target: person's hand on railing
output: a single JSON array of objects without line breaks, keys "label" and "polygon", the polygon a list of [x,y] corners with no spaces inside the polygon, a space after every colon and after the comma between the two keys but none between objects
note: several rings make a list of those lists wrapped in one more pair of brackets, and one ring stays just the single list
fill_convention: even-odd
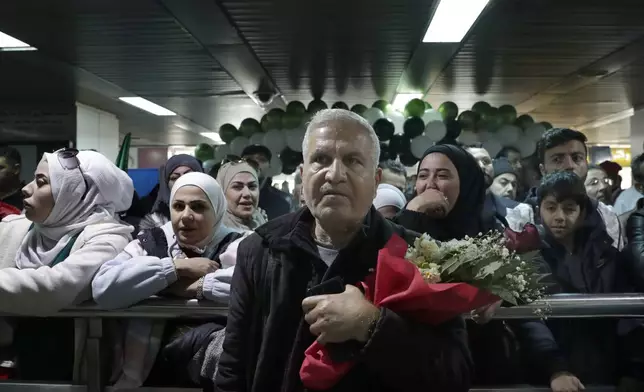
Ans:
[{"label": "person's hand on railing", "polygon": [[485,324],[491,321],[496,312],[502,304],[502,299],[492,304],[482,307],[471,312],[471,318],[475,323],[480,324]]},{"label": "person's hand on railing", "polygon": [[200,278],[195,280],[191,278],[183,278],[170,285],[165,291],[164,289],[164,294],[185,298],[191,299],[198,298],[199,294],[199,290],[202,290],[203,280]]},{"label": "person's hand on railing", "polygon": [[572,374],[566,372],[562,372],[554,375],[551,379],[550,387],[553,392],[577,392],[585,390],[584,386],[579,379]]},{"label": "person's hand on railing", "polygon": [[179,278],[188,278],[194,281],[208,274],[216,271],[221,267],[218,262],[206,258],[198,257],[197,258],[177,259],[174,260],[175,269]]}]

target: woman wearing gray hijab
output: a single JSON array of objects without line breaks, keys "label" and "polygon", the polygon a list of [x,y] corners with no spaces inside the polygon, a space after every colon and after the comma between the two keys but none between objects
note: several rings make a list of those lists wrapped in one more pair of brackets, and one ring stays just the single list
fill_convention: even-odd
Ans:
[{"label": "woman wearing gray hijab", "polygon": [[263,224],[267,222],[266,213],[258,207],[259,197],[259,182],[257,172],[251,165],[243,161],[226,163],[220,169],[217,176],[217,181],[223,189],[227,202],[227,210],[224,219],[224,224],[229,227],[252,231]]}]

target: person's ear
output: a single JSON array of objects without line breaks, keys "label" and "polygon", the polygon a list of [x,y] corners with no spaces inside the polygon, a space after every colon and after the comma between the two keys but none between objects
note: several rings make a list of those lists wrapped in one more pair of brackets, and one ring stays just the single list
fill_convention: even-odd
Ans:
[{"label": "person's ear", "polygon": [[21,165],[19,163],[15,163],[13,169],[13,174],[17,176],[19,176],[21,171]]},{"label": "person's ear", "polygon": [[546,172],[544,164],[541,164],[540,162],[539,166],[539,170],[542,177],[544,177],[546,174]]}]

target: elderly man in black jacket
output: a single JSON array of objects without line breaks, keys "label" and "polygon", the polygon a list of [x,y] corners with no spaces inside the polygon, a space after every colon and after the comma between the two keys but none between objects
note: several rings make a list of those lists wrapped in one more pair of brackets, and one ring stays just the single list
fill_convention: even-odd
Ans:
[{"label": "elderly man in black jacket", "polygon": [[[361,117],[349,111],[333,109],[319,112],[308,127],[303,145],[304,163],[302,173],[305,208],[269,222],[240,244],[232,287],[226,338],[219,366],[216,389],[223,392],[304,391],[299,374],[305,351],[316,339],[343,357],[352,359],[357,364],[330,390],[334,391],[389,392],[411,392],[415,391],[450,392],[468,391],[471,363],[463,320],[458,318],[438,326],[423,325],[385,308],[379,309],[367,300],[357,286],[376,265],[378,252],[395,232],[411,242],[416,235],[387,221],[371,205],[382,173],[378,168],[379,144],[373,128]],[[331,282],[341,282],[338,290]]]}]

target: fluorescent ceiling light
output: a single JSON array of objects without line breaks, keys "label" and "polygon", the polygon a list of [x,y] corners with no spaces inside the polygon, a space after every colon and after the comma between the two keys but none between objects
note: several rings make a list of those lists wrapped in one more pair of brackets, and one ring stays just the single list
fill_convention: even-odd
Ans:
[{"label": "fluorescent ceiling light", "polygon": [[413,99],[419,99],[423,97],[423,93],[398,93],[395,97],[392,103],[393,108],[399,111],[403,111],[407,103]]},{"label": "fluorescent ceiling light", "polygon": [[441,0],[433,16],[423,41],[427,43],[456,43],[461,42],[481,13],[488,4],[489,0]]},{"label": "fluorescent ceiling light", "polygon": [[0,32],[0,51],[28,51],[37,50],[37,49],[24,42],[17,39],[2,32]]},{"label": "fluorescent ceiling light", "polygon": [[158,116],[175,116],[175,113],[167,109],[152,102],[147,100],[140,97],[119,97],[119,100],[123,101],[131,105],[148,112],[154,114]]},{"label": "fluorescent ceiling light", "polygon": [[203,132],[199,135],[209,138],[215,142],[219,144],[223,144],[223,141],[220,136],[219,133],[215,132]]}]

